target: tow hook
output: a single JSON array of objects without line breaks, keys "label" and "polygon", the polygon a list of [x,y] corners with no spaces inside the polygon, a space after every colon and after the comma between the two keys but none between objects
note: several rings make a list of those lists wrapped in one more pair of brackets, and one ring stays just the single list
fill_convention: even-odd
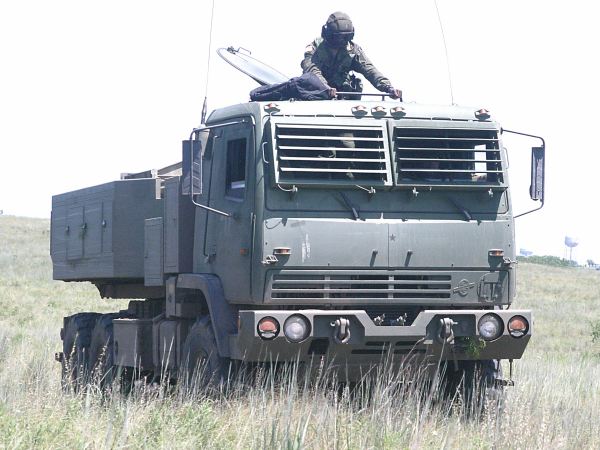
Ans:
[{"label": "tow hook", "polygon": [[341,317],[336,320],[330,324],[334,328],[333,337],[334,341],[339,344],[345,344],[349,341],[351,336],[350,327],[350,321],[346,318]]},{"label": "tow hook", "polygon": [[440,320],[440,330],[437,336],[439,343],[453,345],[455,336],[453,331],[452,327],[458,323],[447,317]]}]

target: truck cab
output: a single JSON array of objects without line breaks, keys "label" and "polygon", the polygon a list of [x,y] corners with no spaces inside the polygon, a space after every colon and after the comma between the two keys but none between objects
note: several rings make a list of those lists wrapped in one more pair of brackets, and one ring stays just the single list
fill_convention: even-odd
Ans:
[{"label": "truck cab", "polygon": [[[401,103],[382,96],[364,100],[250,102],[215,110],[204,124],[183,141],[181,162],[162,170],[123,175],[121,180],[53,197],[51,252],[56,280],[94,282],[103,297],[132,299],[127,309],[109,316],[82,312],[64,319],[63,350],[56,358],[63,363],[63,378],[74,379],[83,374],[66,368],[73,354],[82,354],[85,370],[110,367],[137,368],[139,373],[169,373],[172,378],[180,378],[184,366],[206,363],[213,372],[221,370],[223,362],[326,361],[352,381],[388,355],[399,365],[409,359],[424,364],[445,361],[484,361],[521,358],[532,333],[532,311],[510,308],[515,296],[516,262],[513,213],[506,150],[502,143],[504,129],[482,108]],[[532,149],[532,199],[543,202],[544,146]],[[111,354],[110,364],[97,360],[100,344]]]}]

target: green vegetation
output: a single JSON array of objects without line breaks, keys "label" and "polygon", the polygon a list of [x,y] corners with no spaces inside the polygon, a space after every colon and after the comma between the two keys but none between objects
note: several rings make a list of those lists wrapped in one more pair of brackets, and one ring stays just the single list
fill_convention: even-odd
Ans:
[{"label": "green vegetation", "polygon": [[577,263],[576,262],[554,256],[548,255],[541,256],[535,255],[526,257],[520,256],[516,257],[519,262],[523,262],[535,264],[538,264],[556,267],[576,267]]},{"label": "green vegetation", "polygon": [[600,320],[594,322],[593,321],[591,325],[592,327],[592,333],[591,331],[592,341],[595,343],[600,343]]},{"label": "green vegetation", "polygon": [[76,395],[61,393],[59,365],[54,361],[54,353],[60,350],[59,332],[63,316],[80,311],[113,311],[124,307],[126,302],[100,299],[93,285],[51,281],[48,221],[0,216],[0,448],[287,448],[427,448],[483,449],[502,448],[600,448],[600,425],[600,271],[526,263],[518,264],[518,298],[513,308],[532,308],[535,313],[534,335],[524,358],[515,364],[515,387],[508,388],[506,410],[501,419],[491,411],[474,420],[445,405],[423,401],[423,392],[381,376],[368,401],[322,387],[295,389],[291,383],[253,385],[236,384],[230,394],[212,396],[180,390],[167,394],[159,388],[138,385],[129,397],[116,393],[102,396],[94,386]]}]

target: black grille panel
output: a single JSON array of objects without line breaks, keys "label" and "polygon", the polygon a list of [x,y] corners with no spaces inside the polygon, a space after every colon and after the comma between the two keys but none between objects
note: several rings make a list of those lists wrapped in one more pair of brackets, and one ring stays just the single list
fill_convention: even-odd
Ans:
[{"label": "black grille panel", "polygon": [[391,165],[389,157],[387,131],[383,126],[364,126],[322,125],[318,127],[298,124],[289,124],[275,123],[274,128],[275,143],[274,156],[276,171],[276,182],[282,184],[356,184],[374,186],[392,185]]},{"label": "black grille panel", "polygon": [[285,299],[291,301],[296,300],[300,301],[310,299],[335,302],[337,300],[361,300],[370,301],[399,299],[400,300],[449,299],[452,293],[451,274],[381,272],[372,274],[330,273],[331,274],[283,271],[273,276],[270,287],[271,300]]},{"label": "black grille panel", "polygon": [[499,185],[504,183],[503,167],[497,129],[419,127],[397,127],[394,131],[394,162],[399,183],[424,184],[485,185]]}]

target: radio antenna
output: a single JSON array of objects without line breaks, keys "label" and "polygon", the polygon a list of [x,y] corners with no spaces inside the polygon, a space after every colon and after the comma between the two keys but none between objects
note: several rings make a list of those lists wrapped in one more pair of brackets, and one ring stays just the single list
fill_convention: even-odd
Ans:
[{"label": "radio antenna", "polygon": [[211,15],[209,37],[208,49],[207,64],[206,76],[205,95],[201,115],[201,124],[204,124],[205,122],[207,111],[207,100],[209,81],[211,54],[213,24],[214,10],[215,1],[212,0]]},{"label": "radio antenna", "polygon": [[445,35],[443,26],[438,6],[437,1],[438,0],[434,0],[436,10],[441,31],[445,52],[447,69],[451,99],[452,104],[454,104],[453,89],[452,78],[449,59],[448,52]]}]

